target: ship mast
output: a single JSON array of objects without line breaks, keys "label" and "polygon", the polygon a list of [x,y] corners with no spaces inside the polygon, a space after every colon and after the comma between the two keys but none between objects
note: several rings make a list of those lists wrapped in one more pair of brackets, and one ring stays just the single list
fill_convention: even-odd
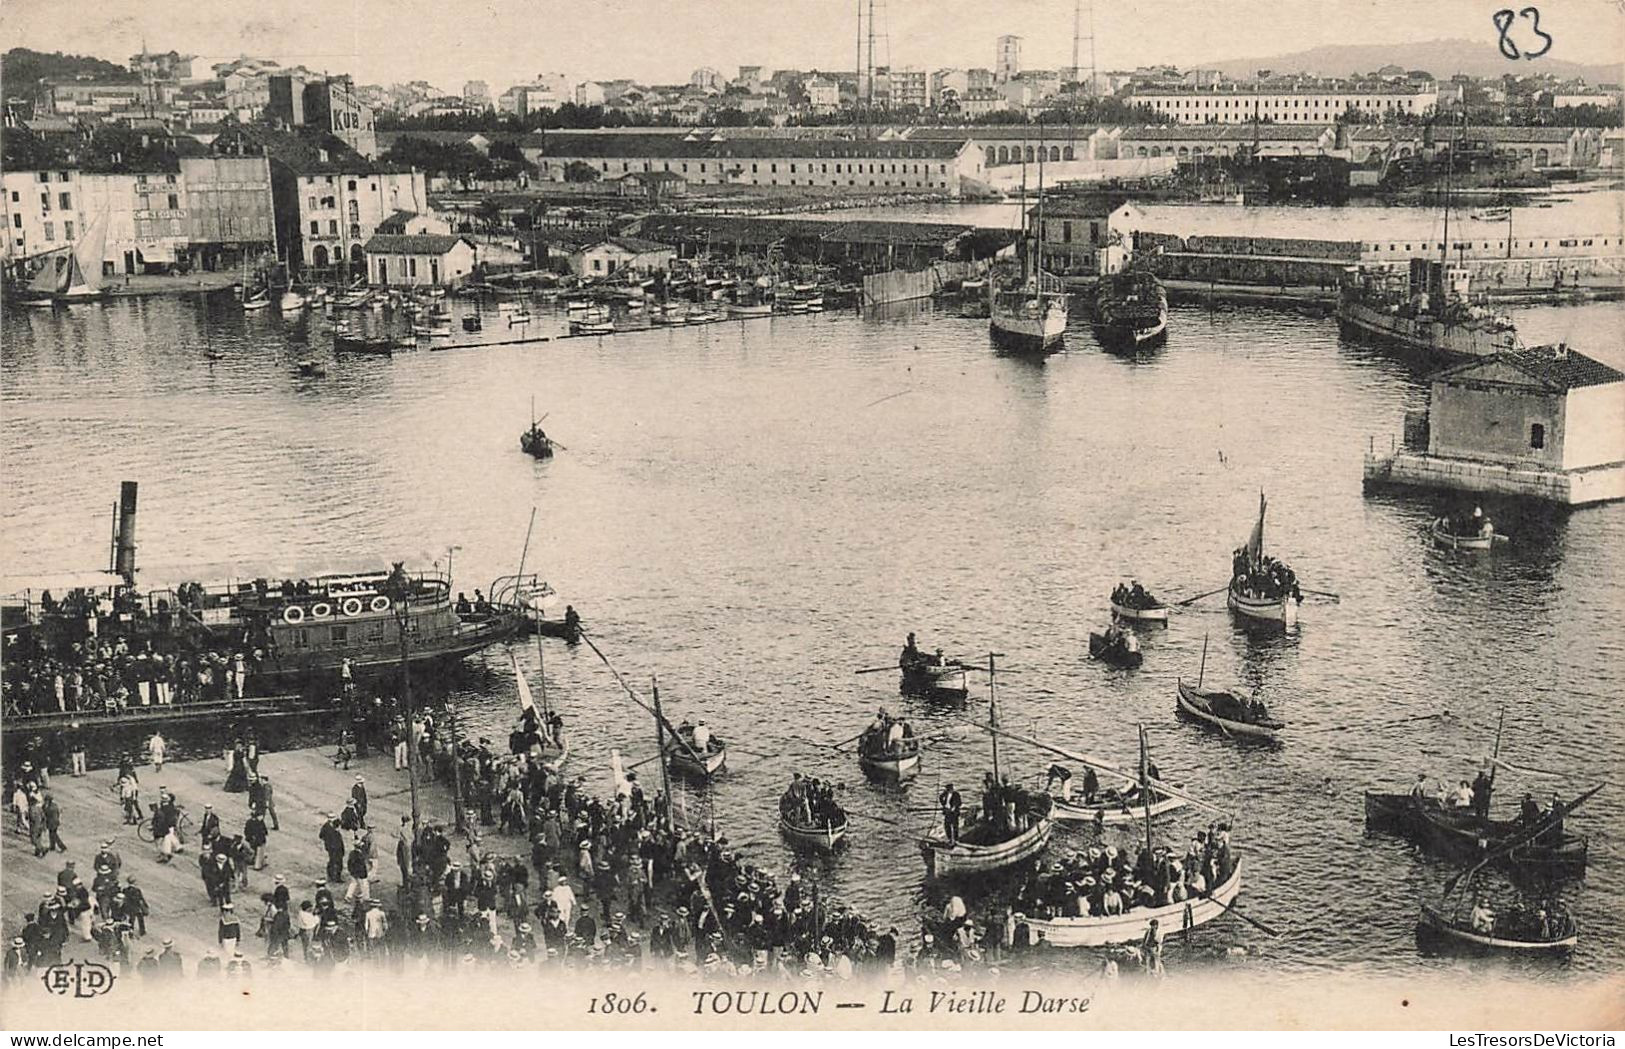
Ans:
[{"label": "ship mast", "polygon": [[1001,783],[999,752],[999,728],[995,681],[995,654],[990,652],[988,658],[990,719],[992,747],[993,774],[995,785]]},{"label": "ship mast", "polygon": [[1044,165],[1046,148],[1045,141],[1045,127],[1041,122],[1039,132],[1038,195],[1037,215],[1038,231],[1038,241],[1034,248],[1034,271],[1037,291],[1042,302],[1044,265],[1043,245],[1045,236],[1044,211]]}]

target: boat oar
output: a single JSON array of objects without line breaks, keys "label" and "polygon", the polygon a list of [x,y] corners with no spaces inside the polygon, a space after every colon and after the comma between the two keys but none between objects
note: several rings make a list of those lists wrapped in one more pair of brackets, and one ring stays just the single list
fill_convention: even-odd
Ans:
[{"label": "boat oar", "polygon": [[[1404,724],[1419,721],[1437,719],[1447,719],[1454,716],[1450,710],[1446,709],[1437,713],[1412,716],[1384,723],[1389,726]],[[1471,758],[1467,760],[1477,760]]]},{"label": "boat oar", "polygon": [[1228,590],[1229,584],[1225,585],[1214,589],[1173,603],[1173,607],[1183,607],[1202,599]]},{"label": "boat oar", "polygon": [[815,743],[812,745],[828,747],[838,751],[856,741],[860,739],[868,730],[866,729],[853,736],[834,744]]},{"label": "boat oar", "polygon": [[1318,596],[1329,598],[1335,602],[1340,602],[1341,598],[1337,593],[1317,590],[1306,588],[1300,588],[1303,593]]},{"label": "boat oar", "polygon": [[1225,903],[1216,897],[1207,897],[1212,902],[1218,905],[1221,909],[1238,917],[1272,937],[1279,937],[1280,933],[1229,904]]},{"label": "boat oar", "polygon": [[857,670],[853,672],[858,675],[898,670],[898,666],[890,666],[867,668]]},{"label": "boat oar", "polygon": [[895,826],[899,826],[904,825],[902,821],[869,813],[846,809],[846,814],[850,816],[868,819]]}]

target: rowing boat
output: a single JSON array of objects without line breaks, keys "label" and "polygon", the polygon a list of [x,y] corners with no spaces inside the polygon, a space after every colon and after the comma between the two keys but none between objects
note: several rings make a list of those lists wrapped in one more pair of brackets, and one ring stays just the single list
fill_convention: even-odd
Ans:
[{"label": "rowing boat", "polygon": [[[1136,791],[1108,799],[1103,797],[1091,805],[1080,799],[1068,799],[1054,798],[1050,817],[1059,822],[1096,823],[1106,826],[1125,825],[1145,818],[1148,810]],[[1152,795],[1156,798],[1149,807],[1149,815],[1153,817],[1186,807],[1187,802],[1182,798]]]},{"label": "rowing boat", "polygon": [[901,663],[899,668],[901,673],[900,692],[926,696],[951,696],[962,698],[968,695],[968,681],[967,670],[962,664],[942,662],[933,663],[922,661]]},{"label": "rowing boat", "polygon": [[1529,830],[1522,821],[1480,817],[1469,809],[1447,809],[1432,798],[1416,800],[1410,794],[1368,792],[1364,793],[1366,829],[1370,832],[1397,834],[1431,851],[1466,860],[1479,859],[1505,851],[1498,861],[1500,865],[1525,869],[1544,869],[1553,873],[1575,873],[1585,870],[1588,853],[1588,837],[1565,832],[1557,842],[1528,842],[1507,850],[1503,848]]},{"label": "rowing boat", "polygon": [[1239,580],[1233,580],[1228,592],[1227,604],[1230,610],[1247,619],[1279,625],[1284,628],[1291,628],[1297,625],[1298,600],[1288,593],[1275,598],[1252,595],[1240,589]]},{"label": "rowing boat", "polygon": [[1246,710],[1246,703],[1232,693],[1221,690],[1203,690],[1186,684],[1181,680],[1176,680],[1178,709],[1191,717],[1236,735],[1272,740],[1277,740],[1279,730],[1285,727],[1284,723],[1267,716],[1257,720],[1242,720],[1242,715]]},{"label": "rowing boat", "polygon": [[1210,894],[1158,907],[1135,907],[1119,915],[1043,918],[1027,918],[1028,927],[1053,947],[1093,947],[1139,942],[1148,933],[1151,920],[1157,920],[1159,932],[1164,935],[1200,926],[1221,916],[1238,895],[1241,883],[1241,860],[1238,856],[1228,878]]},{"label": "rowing boat", "polygon": [[724,767],[726,756],[726,747],[715,737],[711,738],[704,753],[698,752],[693,743],[692,728],[683,733],[680,728],[678,737],[667,741],[667,760],[672,772],[700,779],[709,779]]},{"label": "rowing boat", "polygon": [[779,824],[781,832],[795,844],[826,851],[832,851],[845,837],[849,824],[849,818],[842,813],[840,821],[832,825],[819,827],[795,825],[781,815]]},{"label": "rowing boat", "polygon": [[1504,537],[1491,532],[1487,534],[1459,535],[1452,533],[1442,518],[1434,521],[1430,529],[1434,543],[1451,550],[1462,550],[1479,551],[1491,549],[1496,541],[1506,541]]},{"label": "rowing boat", "polygon": [[1577,943],[1577,927],[1571,917],[1567,919],[1555,935],[1549,938],[1514,934],[1509,931],[1496,929],[1486,932],[1475,930],[1469,923],[1461,922],[1435,905],[1423,903],[1416,931],[1419,941],[1432,939],[1436,942],[1466,946],[1482,950],[1525,952],[1561,952],[1571,950]]},{"label": "rowing boat", "polygon": [[1143,653],[1136,647],[1132,647],[1123,639],[1114,639],[1105,634],[1089,632],[1089,651],[1092,658],[1113,664],[1120,667],[1131,669],[1141,667],[1143,660]]},{"label": "rowing boat", "polygon": [[1041,852],[1046,846],[1054,826],[1051,820],[1042,818],[1014,836],[996,842],[978,843],[962,837],[957,843],[949,844],[942,826],[938,826],[919,842],[929,879],[988,874],[1019,863]]},{"label": "rowing boat", "polygon": [[910,737],[903,741],[897,753],[865,753],[860,750],[858,757],[859,766],[866,775],[875,778],[899,778],[915,774],[919,769],[921,759],[919,739]]},{"label": "rowing boat", "polygon": [[1112,601],[1111,606],[1113,614],[1120,619],[1143,622],[1158,622],[1166,624],[1169,618],[1170,607],[1160,602],[1145,608],[1135,608]]}]

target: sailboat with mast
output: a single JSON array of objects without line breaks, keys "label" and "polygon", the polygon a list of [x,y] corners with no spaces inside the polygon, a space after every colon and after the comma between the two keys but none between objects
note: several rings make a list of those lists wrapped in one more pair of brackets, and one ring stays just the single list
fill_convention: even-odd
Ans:
[{"label": "sailboat with mast", "polygon": [[[1212,884],[1185,892],[1178,867],[1168,864],[1169,877],[1177,881],[1181,891],[1176,894],[1173,885],[1151,902],[1118,908],[1097,906],[1091,898],[1088,914],[1026,917],[1030,929],[1052,947],[1097,947],[1142,941],[1155,924],[1161,934],[1190,929],[1227,914],[1240,891],[1242,859],[1226,846],[1211,859],[1215,869]],[[1225,816],[1221,809],[1193,797],[1151,775],[1145,729],[1139,725],[1140,753],[1138,781],[1145,835],[1145,857],[1157,856],[1153,827],[1156,793],[1176,798]],[[1077,753],[1010,732],[1001,732],[1004,736],[1111,774],[1119,770]]]},{"label": "sailboat with mast", "polygon": [[1245,620],[1291,629],[1297,625],[1299,605],[1302,601],[1302,593],[1291,566],[1264,554],[1264,524],[1267,502],[1261,490],[1258,519],[1245,546],[1233,552],[1233,572],[1227,595],[1228,607]]},{"label": "sailboat with mast", "polygon": [[[560,767],[568,755],[569,749],[563,728],[563,720],[549,708],[546,690],[545,661],[539,663],[539,679],[541,683],[541,704],[538,708],[527,680],[518,664],[516,654],[510,649],[510,664],[514,672],[520,708],[519,722],[514,733],[513,748],[516,753],[530,753],[538,757],[546,766],[555,770]],[[538,639],[538,659],[543,660],[542,647]]]},{"label": "sailboat with mast", "polygon": [[[972,822],[962,830],[950,836],[946,827],[940,823],[919,842],[929,878],[985,875],[1013,866],[1039,854],[1046,847],[1054,827],[1048,811],[1047,796],[1039,795],[1033,800],[1044,802],[1043,811],[1017,812],[1012,821],[1005,799],[996,799],[998,804],[981,806],[984,810],[999,814],[992,821],[984,819]],[[1004,783],[1000,765],[999,742],[1000,735],[995,677],[995,654],[989,653],[987,668],[989,679],[989,725],[984,727],[991,737],[993,770],[988,789],[1013,790]]]},{"label": "sailboat with mast", "polygon": [[26,305],[41,307],[92,301],[105,297],[108,293],[103,278],[103,259],[106,237],[106,216],[104,212],[93,218],[77,242],[43,257],[41,266],[22,293],[21,298]]},{"label": "sailboat with mast", "polygon": [[1058,278],[1045,272],[1042,247],[1044,239],[1043,147],[1040,148],[1038,163],[1038,199],[1036,231],[1029,227],[1026,204],[1026,163],[1023,157],[1021,189],[1021,264],[1017,281],[1001,284],[995,280],[989,283],[990,334],[995,343],[1011,353],[1047,355],[1059,349],[1067,327],[1069,311],[1068,298]]}]

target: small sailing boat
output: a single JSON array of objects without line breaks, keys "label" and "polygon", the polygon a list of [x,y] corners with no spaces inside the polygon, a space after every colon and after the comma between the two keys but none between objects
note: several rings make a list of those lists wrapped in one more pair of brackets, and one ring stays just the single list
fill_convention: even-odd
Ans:
[{"label": "small sailing boat", "polygon": [[94,217],[75,244],[44,256],[39,269],[22,293],[22,300],[26,305],[43,307],[93,301],[104,297],[109,293],[103,281],[103,259],[106,237],[106,215],[102,213]]},{"label": "small sailing boat", "polygon": [[1261,490],[1258,519],[1245,545],[1233,553],[1233,576],[1228,588],[1227,604],[1232,611],[1245,619],[1289,629],[1297,626],[1298,608],[1302,601],[1302,593],[1293,570],[1283,562],[1265,555],[1263,537],[1267,500]]},{"label": "small sailing boat", "polygon": [[1271,717],[1265,705],[1257,699],[1248,700],[1228,691],[1202,689],[1208,640],[1205,636],[1197,684],[1192,686],[1176,678],[1177,710],[1193,719],[1219,729],[1223,734],[1275,741],[1286,723]]},{"label": "small sailing boat", "polygon": [[554,444],[547,436],[540,426],[540,422],[546,419],[546,415],[539,421],[534,415],[534,402],[532,402],[532,416],[530,428],[520,436],[520,446],[523,451],[537,459],[551,459],[554,454]]},{"label": "small sailing boat", "polygon": [[[1008,807],[1002,802],[986,809],[999,813],[995,821],[973,821],[961,830],[955,824],[955,833],[950,836],[948,827],[939,822],[919,843],[929,878],[986,875],[1018,864],[1044,851],[1054,826],[1047,812],[1018,813],[1013,823],[1006,822]],[[988,659],[990,732],[993,769],[991,787],[1000,791],[1010,789],[1002,779],[999,755],[1000,735],[995,677],[995,655],[990,653]]]}]

